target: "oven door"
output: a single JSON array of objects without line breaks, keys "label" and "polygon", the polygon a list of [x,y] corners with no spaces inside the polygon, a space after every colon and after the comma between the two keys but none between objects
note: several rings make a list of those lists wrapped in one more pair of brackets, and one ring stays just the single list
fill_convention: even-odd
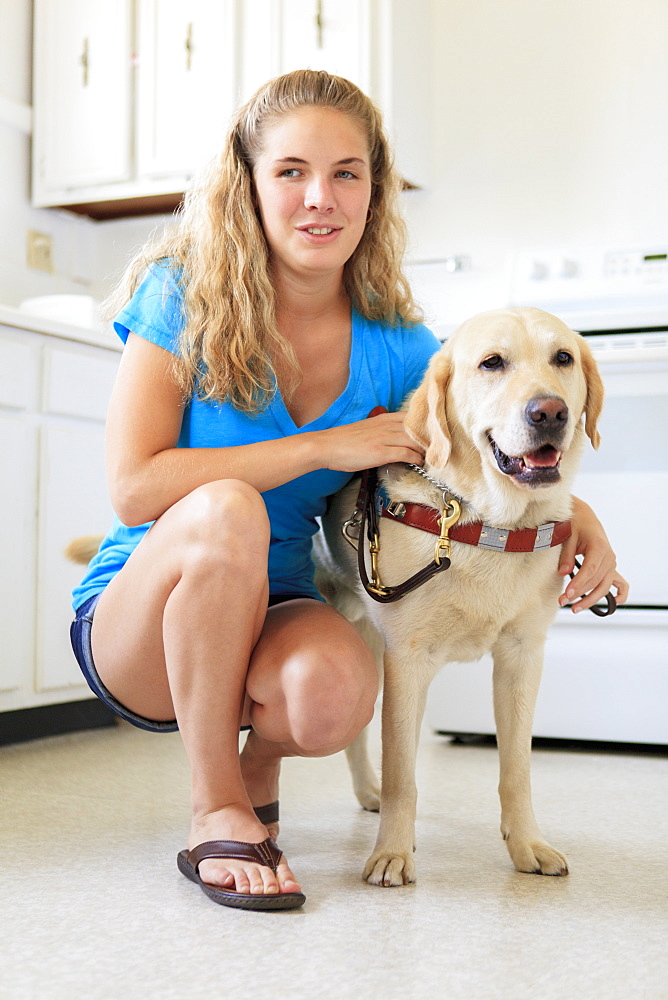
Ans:
[{"label": "oven door", "polygon": [[668,334],[648,333],[607,336],[587,336],[605,385],[605,401],[600,425],[601,444],[597,453],[587,446],[572,491],[591,505],[604,525],[616,554],[619,568],[631,585],[629,604],[637,607],[668,608],[668,563],[665,540],[668,530],[666,515],[668,508]]}]

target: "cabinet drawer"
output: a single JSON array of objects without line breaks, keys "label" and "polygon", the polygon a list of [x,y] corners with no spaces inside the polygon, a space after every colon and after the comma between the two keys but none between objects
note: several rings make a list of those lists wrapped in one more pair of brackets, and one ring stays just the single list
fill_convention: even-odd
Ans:
[{"label": "cabinet drawer", "polygon": [[36,657],[36,688],[39,693],[82,686],[82,677],[72,653],[69,640],[69,626],[72,618],[71,591],[84,576],[85,568],[67,561],[63,550],[72,539],[85,534],[103,534],[111,522],[113,513],[107,493],[104,465],[104,435],[102,426],[94,424],[62,425],[43,428],[40,444],[40,485],[38,531]]},{"label": "cabinet drawer", "polygon": [[44,410],[49,413],[86,418],[101,421],[105,420],[107,407],[119,362],[119,355],[106,356],[49,348],[45,348],[45,359]]},{"label": "cabinet drawer", "polygon": [[0,414],[0,447],[7,485],[0,493],[0,545],[2,570],[0,576],[0,692],[14,691],[24,686],[32,687],[32,664],[34,656],[35,547],[37,459],[37,431],[20,417]]},{"label": "cabinet drawer", "polygon": [[18,410],[31,410],[35,408],[37,400],[38,368],[39,356],[35,347],[12,337],[0,334],[0,406]]}]

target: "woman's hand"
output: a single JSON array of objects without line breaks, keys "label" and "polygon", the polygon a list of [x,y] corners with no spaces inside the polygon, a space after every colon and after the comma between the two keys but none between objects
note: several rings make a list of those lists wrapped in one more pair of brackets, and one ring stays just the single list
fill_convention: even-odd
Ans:
[{"label": "woman's hand", "polygon": [[397,412],[380,414],[361,421],[317,432],[319,446],[322,450],[322,467],[335,471],[354,472],[396,462],[423,464],[424,453],[404,429],[404,413]]},{"label": "woman's hand", "polygon": [[576,572],[574,578],[559,599],[559,604],[563,606],[575,601],[571,608],[574,613],[590,608],[600,600],[614,587],[618,604],[627,600],[629,589],[628,582],[616,571],[616,558],[601,524],[591,508],[574,496],[571,520],[572,533],[569,539],[563,543],[558,572],[565,576],[574,571],[576,554],[584,557],[581,568]]}]

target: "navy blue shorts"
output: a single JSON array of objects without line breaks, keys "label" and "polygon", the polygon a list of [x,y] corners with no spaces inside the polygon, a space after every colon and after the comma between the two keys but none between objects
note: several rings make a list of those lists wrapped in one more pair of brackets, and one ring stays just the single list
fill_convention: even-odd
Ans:
[{"label": "navy blue shorts", "polygon": [[[70,637],[75,656],[86,681],[93,692],[105,705],[121,718],[139,728],[154,732],[170,733],[179,730],[176,720],[167,721],[151,720],[136,714],[121,704],[108,690],[100,679],[95,666],[92,653],[91,636],[94,611],[101,594],[96,594],[83,603],[77,610],[70,628]],[[274,595],[269,598],[269,607],[300,597],[306,597],[313,599],[312,595]],[[250,729],[249,726],[242,729]]]}]

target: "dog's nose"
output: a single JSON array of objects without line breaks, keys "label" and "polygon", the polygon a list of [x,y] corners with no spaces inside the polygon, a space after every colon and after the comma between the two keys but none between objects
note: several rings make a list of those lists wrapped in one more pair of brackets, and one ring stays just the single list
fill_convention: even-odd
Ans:
[{"label": "dog's nose", "polygon": [[559,397],[535,397],[530,400],[525,409],[525,415],[529,424],[543,430],[559,430],[563,429],[568,418],[568,407],[564,400]]}]

